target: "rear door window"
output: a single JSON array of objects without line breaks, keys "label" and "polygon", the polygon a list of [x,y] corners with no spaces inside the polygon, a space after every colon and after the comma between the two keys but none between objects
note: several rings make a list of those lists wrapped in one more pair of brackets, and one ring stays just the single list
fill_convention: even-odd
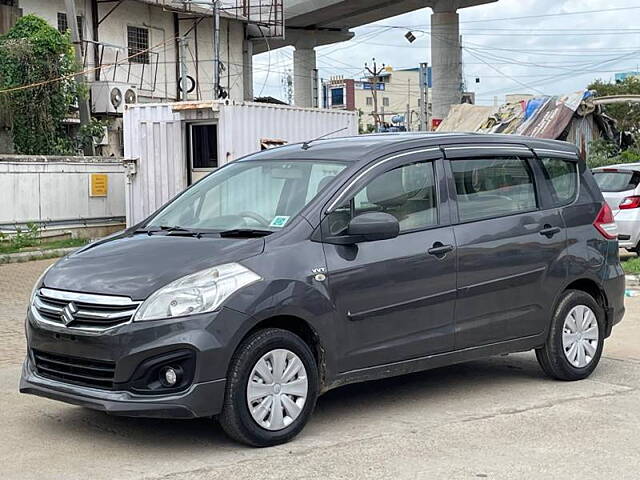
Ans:
[{"label": "rear door window", "polygon": [[635,189],[640,182],[640,175],[638,172],[619,170],[602,170],[593,172],[596,181],[602,192],[621,192]]},{"label": "rear door window", "polygon": [[493,159],[451,160],[451,166],[455,181],[459,219],[463,222],[486,218],[503,216],[535,210],[537,206],[533,174],[526,160],[519,158],[495,158]]},{"label": "rear door window", "polygon": [[553,198],[554,206],[560,206],[572,203],[576,197],[578,189],[578,182],[577,163],[572,161],[556,158],[541,158],[541,164],[545,178],[550,185],[551,194]]}]

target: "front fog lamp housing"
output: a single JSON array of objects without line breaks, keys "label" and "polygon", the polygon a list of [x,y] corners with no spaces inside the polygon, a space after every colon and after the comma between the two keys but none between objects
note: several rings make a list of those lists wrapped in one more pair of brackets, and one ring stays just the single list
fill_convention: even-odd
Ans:
[{"label": "front fog lamp housing", "polygon": [[179,380],[181,376],[179,371],[172,367],[163,367],[160,372],[160,380],[163,385],[167,387],[175,387]]},{"label": "front fog lamp housing", "polygon": [[260,276],[238,263],[229,263],[204,270],[181,278],[161,288],[151,295],[140,307],[134,318],[134,321],[144,321],[180,317],[213,311],[219,307],[228,297],[238,290],[252,283],[261,280]]}]

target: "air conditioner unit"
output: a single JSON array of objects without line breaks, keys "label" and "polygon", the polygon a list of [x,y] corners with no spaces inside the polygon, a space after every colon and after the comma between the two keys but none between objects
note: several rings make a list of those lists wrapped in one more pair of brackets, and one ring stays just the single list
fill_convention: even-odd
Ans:
[{"label": "air conditioner unit", "polygon": [[123,113],[125,104],[132,104],[137,102],[137,86],[118,82],[99,81],[91,84],[91,104],[93,113],[102,113],[119,114]]}]

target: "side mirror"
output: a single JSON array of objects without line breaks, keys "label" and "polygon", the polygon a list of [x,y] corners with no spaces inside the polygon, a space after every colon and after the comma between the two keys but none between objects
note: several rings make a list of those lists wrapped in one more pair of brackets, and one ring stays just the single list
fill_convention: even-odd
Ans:
[{"label": "side mirror", "polygon": [[350,221],[345,234],[340,236],[326,238],[324,242],[329,243],[343,245],[352,245],[357,243],[390,239],[397,237],[399,234],[399,223],[395,217],[389,214],[380,212],[369,212],[357,216]]},{"label": "side mirror", "polygon": [[371,212],[359,215],[352,219],[349,224],[347,230],[347,235],[362,239],[359,241],[374,241],[390,239],[397,237],[400,229],[398,220],[393,216],[389,214],[380,212]]}]

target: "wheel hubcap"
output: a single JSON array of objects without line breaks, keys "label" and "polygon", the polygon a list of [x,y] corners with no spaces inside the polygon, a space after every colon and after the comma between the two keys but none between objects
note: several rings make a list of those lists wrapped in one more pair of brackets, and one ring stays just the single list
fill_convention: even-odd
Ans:
[{"label": "wheel hubcap", "polygon": [[305,368],[299,357],[294,353],[285,349],[277,349],[269,352],[259,359],[253,368],[247,386],[247,405],[254,420],[263,428],[274,431],[284,429],[293,422],[301,413],[306,401],[308,390],[308,382]]},{"label": "wheel hubcap", "polygon": [[597,319],[593,311],[588,307],[584,305],[579,305],[572,308],[565,318],[563,329],[563,350],[566,358],[574,367],[583,368],[590,364],[594,357],[598,348],[599,332]]}]

